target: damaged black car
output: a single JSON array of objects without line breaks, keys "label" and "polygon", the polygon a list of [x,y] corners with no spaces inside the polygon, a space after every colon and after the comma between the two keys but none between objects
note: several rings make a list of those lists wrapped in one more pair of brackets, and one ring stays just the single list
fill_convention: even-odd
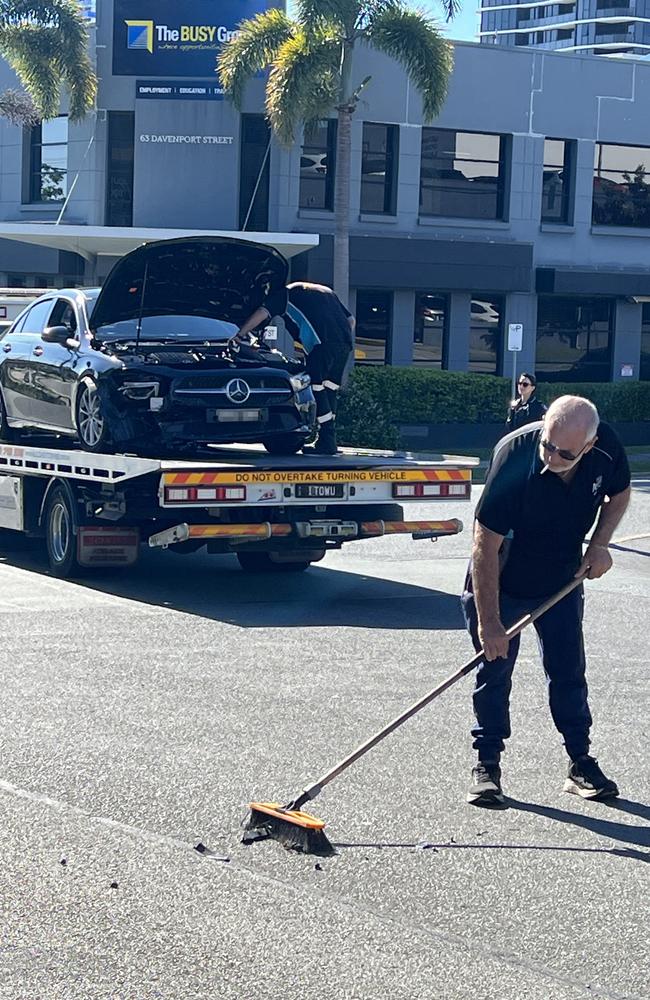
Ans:
[{"label": "damaged black car", "polygon": [[131,451],[142,454],[195,452],[212,444],[261,442],[271,454],[294,454],[312,434],[316,408],[309,378],[299,360],[287,358],[262,341],[256,348],[235,345],[232,340],[240,326],[262,304],[282,298],[287,280],[287,261],[275,248],[240,240],[205,236],[146,243],[118,261],[100,289],[71,289],[45,294],[24,311],[0,340],[0,440],[13,441],[27,432],[76,436],[83,449],[94,452]]}]

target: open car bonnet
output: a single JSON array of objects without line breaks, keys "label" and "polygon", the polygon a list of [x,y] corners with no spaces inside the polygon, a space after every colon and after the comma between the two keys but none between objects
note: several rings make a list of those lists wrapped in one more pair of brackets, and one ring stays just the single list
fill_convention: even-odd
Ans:
[{"label": "open car bonnet", "polygon": [[144,244],[119,260],[106,278],[90,316],[90,326],[100,339],[104,333],[113,337],[112,327],[116,324],[157,316],[204,317],[239,326],[274,292],[283,292],[287,282],[288,266],[284,257],[272,247],[235,239],[205,236],[187,237]]}]

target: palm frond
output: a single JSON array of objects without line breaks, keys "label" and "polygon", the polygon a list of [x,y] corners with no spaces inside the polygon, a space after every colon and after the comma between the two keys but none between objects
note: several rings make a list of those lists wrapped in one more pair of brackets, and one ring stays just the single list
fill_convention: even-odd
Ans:
[{"label": "palm frond", "polygon": [[365,36],[371,45],[393,58],[403,66],[422,98],[424,119],[429,122],[438,115],[446,97],[449,79],[453,65],[453,48],[442,36],[433,19],[424,14],[409,9],[401,2],[393,2],[373,18]]},{"label": "palm frond", "polygon": [[6,119],[12,124],[27,127],[35,126],[40,121],[40,115],[29,94],[13,89],[8,89],[0,93],[0,116]]},{"label": "palm frond", "polygon": [[317,27],[321,24],[327,23],[336,25],[347,31],[352,31],[360,16],[360,11],[364,4],[363,0],[296,0],[297,19],[307,31]]},{"label": "palm frond", "polygon": [[439,0],[441,6],[445,14],[445,20],[448,22],[454,19],[455,16],[460,12],[462,5],[460,0]]},{"label": "palm frond", "polygon": [[42,29],[34,25],[24,24],[16,27],[0,29],[0,52],[7,61],[32,97],[40,115],[45,119],[54,117],[59,113],[61,80],[56,58],[60,55],[53,28]]},{"label": "palm frond", "polygon": [[296,26],[281,9],[273,8],[239,24],[239,35],[224,45],[217,61],[217,69],[222,85],[231,97],[236,107],[241,107],[245,85],[249,79],[273,63],[281,47],[293,37]]},{"label": "palm frond", "polygon": [[[88,53],[88,28],[77,0],[3,0],[0,4],[0,51],[16,71],[33,97],[43,117],[57,114],[60,95],[60,87],[63,83],[69,92],[71,121],[81,119],[93,105],[96,94],[96,78]],[[29,51],[25,50],[25,39],[29,39]]]},{"label": "palm frond", "polygon": [[270,73],[267,89],[266,110],[273,129],[282,143],[289,145],[293,142],[297,128],[301,123],[327,116],[338,99],[340,82],[340,65],[341,39],[338,31],[331,26],[307,33],[301,29],[281,47]]}]

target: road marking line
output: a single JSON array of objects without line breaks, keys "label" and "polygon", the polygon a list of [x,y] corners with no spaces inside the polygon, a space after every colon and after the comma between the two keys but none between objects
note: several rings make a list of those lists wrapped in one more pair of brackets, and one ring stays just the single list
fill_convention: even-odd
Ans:
[{"label": "road marking line", "polygon": [[650,533],[644,533],[635,535],[627,536],[620,538],[616,538],[611,540],[610,544],[621,544],[626,542],[649,538],[650,538]]}]

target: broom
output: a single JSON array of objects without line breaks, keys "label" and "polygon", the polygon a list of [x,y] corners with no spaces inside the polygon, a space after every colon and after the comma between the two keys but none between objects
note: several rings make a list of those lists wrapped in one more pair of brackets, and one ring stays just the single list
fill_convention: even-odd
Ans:
[{"label": "broom", "polygon": [[[326,773],[317,781],[305,788],[298,796],[285,806],[275,802],[251,802],[242,842],[248,844],[260,839],[275,839],[288,849],[307,854],[330,856],[336,852],[324,832],[325,822],[303,811],[302,807],[320,793],[322,789],[389,735],[459,680],[473,670],[485,657],[482,648],[466,663],[355,750]],[[516,636],[581,584],[585,580],[582,576],[573,580],[536,609],[528,613],[506,631],[506,637],[511,638]]]}]

